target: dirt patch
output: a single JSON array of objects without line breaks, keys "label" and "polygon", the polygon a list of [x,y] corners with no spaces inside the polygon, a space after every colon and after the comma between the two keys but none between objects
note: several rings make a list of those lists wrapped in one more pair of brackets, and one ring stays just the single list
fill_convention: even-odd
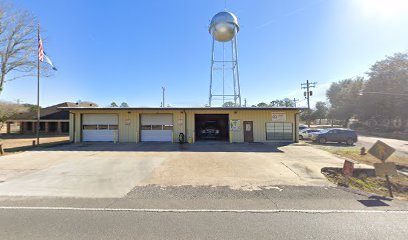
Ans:
[{"label": "dirt patch", "polygon": [[[342,174],[342,168],[323,168],[321,172],[327,177],[327,179],[337,185],[342,186],[349,187],[355,189],[360,190],[374,194],[385,196],[388,196],[388,191],[386,182],[384,178],[376,177],[375,174],[374,169],[355,169],[352,177],[347,177]],[[395,197],[403,199],[408,200],[408,177],[404,175],[400,174],[398,176],[390,177],[391,184],[393,191]]]},{"label": "dirt patch", "polygon": [[[26,135],[14,134],[12,135],[2,135],[0,138],[0,142],[3,143],[3,147],[5,152],[5,155],[29,150],[33,148],[32,142],[37,138],[31,135]],[[56,146],[62,144],[69,143],[69,136],[62,135],[57,135],[55,136],[42,136],[40,140],[40,147],[44,148]]]}]

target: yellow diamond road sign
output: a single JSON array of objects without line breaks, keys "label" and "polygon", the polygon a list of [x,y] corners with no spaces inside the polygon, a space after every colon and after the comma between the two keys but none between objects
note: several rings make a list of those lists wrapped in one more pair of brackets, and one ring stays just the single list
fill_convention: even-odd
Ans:
[{"label": "yellow diamond road sign", "polygon": [[382,161],[384,161],[392,155],[395,151],[395,149],[381,141],[378,140],[368,151],[370,154]]}]

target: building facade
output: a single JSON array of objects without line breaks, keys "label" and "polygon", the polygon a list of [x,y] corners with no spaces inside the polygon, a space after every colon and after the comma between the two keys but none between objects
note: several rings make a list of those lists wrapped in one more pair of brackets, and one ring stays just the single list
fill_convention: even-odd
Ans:
[{"label": "building facade", "polygon": [[[73,102],[65,102],[40,109],[39,129],[41,133],[50,134],[69,134],[69,115],[68,111],[63,110],[62,108],[67,107],[93,107],[97,106],[95,103],[89,102],[71,103]],[[35,134],[37,127],[37,111],[30,111],[16,114],[10,117],[6,122],[6,130],[7,134],[13,133],[11,130],[13,125],[18,127],[18,133],[23,134]]]},{"label": "building facade", "polygon": [[130,143],[157,141],[166,142],[179,142],[180,134],[182,134],[185,142],[194,143],[200,141],[224,141],[233,143],[252,142],[298,142],[299,113],[300,109],[296,108],[102,108],[82,107],[68,108],[61,108],[69,111],[70,127],[70,140],[74,142],[103,141]]}]

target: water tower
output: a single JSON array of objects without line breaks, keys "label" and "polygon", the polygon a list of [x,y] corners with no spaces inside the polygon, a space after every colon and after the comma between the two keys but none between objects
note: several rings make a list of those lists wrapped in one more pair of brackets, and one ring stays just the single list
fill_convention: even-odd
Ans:
[{"label": "water tower", "polygon": [[[239,26],[237,17],[232,13],[227,11],[223,11],[216,14],[212,19],[209,28],[209,32],[212,37],[212,50],[210,83],[209,106],[212,106],[213,101],[220,100],[224,103],[230,101],[234,102],[236,106],[241,106],[240,84],[239,79],[238,54],[237,47],[237,34],[240,28]],[[222,56],[216,59],[215,54],[222,52]],[[226,56],[226,47],[230,48],[228,52],[229,57]],[[232,86],[228,87],[231,83],[230,78],[232,81]]]}]

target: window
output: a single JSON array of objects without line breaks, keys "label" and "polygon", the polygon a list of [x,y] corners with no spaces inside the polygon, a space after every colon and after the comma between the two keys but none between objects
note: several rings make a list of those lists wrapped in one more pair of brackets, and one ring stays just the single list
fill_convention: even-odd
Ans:
[{"label": "window", "polygon": [[274,123],[266,123],[266,139],[269,140],[292,140],[293,138],[293,127],[292,123],[278,122]]},{"label": "window", "polygon": [[98,130],[108,130],[108,125],[98,125]]},{"label": "window", "polygon": [[141,130],[152,130],[152,126],[150,125],[142,125],[141,128]]},{"label": "window", "polygon": [[97,125],[83,125],[83,130],[97,130]]},{"label": "window", "polygon": [[109,130],[117,130],[118,129],[118,125],[109,125]]},{"label": "window", "polygon": [[141,128],[141,130],[171,130],[173,129],[173,125],[142,125]]},{"label": "window", "polygon": [[173,125],[163,125],[163,130],[172,130],[173,129]]},{"label": "window", "polygon": [[162,125],[152,125],[152,130],[162,130]]}]

